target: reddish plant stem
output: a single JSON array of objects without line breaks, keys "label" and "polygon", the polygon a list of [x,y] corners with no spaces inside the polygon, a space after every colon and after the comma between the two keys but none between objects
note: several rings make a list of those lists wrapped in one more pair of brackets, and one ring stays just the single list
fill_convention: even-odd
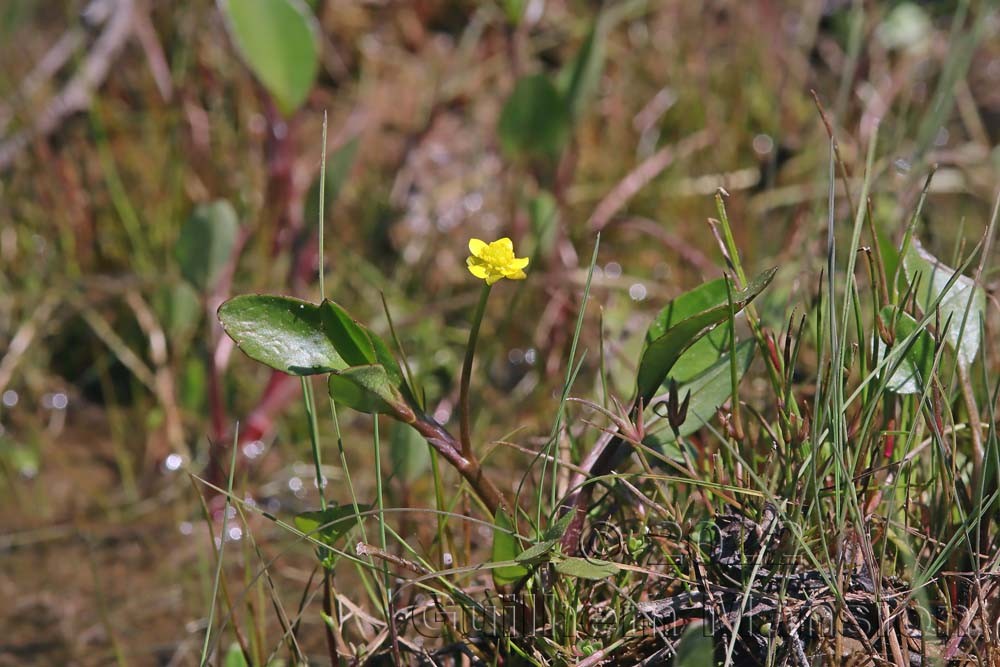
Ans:
[{"label": "reddish plant stem", "polygon": [[473,454],[463,455],[460,444],[445,428],[429,417],[422,415],[409,423],[431,444],[438,453],[462,475],[486,506],[491,514],[495,514],[498,509],[504,509],[509,515],[511,506],[502,493],[484,473],[478,460]]}]

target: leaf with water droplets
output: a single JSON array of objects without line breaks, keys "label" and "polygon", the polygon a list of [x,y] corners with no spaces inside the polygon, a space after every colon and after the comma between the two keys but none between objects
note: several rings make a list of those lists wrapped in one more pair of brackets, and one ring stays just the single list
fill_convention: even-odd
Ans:
[{"label": "leaf with water droplets", "polygon": [[227,301],[219,308],[218,317],[224,330],[247,356],[274,369],[293,375],[313,375],[343,369],[346,365],[327,333],[324,314],[319,306],[292,297],[261,295],[241,295]]}]

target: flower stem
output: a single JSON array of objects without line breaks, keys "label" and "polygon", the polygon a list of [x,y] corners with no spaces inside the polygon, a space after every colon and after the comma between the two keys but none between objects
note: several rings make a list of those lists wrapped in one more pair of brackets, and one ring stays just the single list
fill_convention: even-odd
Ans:
[{"label": "flower stem", "polygon": [[489,284],[484,284],[472,321],[472,326],[467,344],[461,377],[459,405],[460,415],[460,439],[463,456],[469,457],[471,453],[471,436],[469,406],[469,387],[471,379],[471,373],[477,340],[486,305],[491,288]]}]

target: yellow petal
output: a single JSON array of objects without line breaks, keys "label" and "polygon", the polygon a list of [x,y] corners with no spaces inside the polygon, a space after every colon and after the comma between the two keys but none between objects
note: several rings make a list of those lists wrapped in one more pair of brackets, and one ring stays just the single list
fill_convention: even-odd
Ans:
[{"label": "yellow petal", "polygon": [[470,238],[468,245],[470,253],[475,256],[479,256],[484,248],[488,245],[483,241],[479,239],[475,238]]},{"label": "yellow petal", "polygon": [[501,274],[492,274],[485,277],[485,282],[486,280],[487,285],[492,285],[503,277]]},{"label": "yellow petal", "polygon": [[529,263],[530,259],[526,257],[524,258],[514,258],[509,264],[509,266],[519,270],[527,267]]},{"label": "yellow petal", "polygon": [[500,247],[512,252],[513,252],[513,245],[511,239],[507,237],[499,239],[491,244],[489,245],[496,247]]},{"label": "yellow petal", "polygon": [[522,270],[518,269],[509,269],[505,269],[503,274],[505,278],[513,280],[522,280],[526,278],[526,274]]},{"label": "yellow petal", "polygon": [[469,272],[476,277],[482,279],[486,278],[487,272],[487,268],[474,258],[468,258],[467,265]]}]

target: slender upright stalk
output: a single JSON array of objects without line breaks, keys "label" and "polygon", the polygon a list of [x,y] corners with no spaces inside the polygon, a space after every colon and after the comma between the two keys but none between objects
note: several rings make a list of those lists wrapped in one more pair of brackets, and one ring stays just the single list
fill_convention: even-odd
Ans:
[{"label": "slender upright stalk", "polygon": [[317,487],[319,494],[319,501],[321,509],[326,510],[325,491],[325,480],[322,473],[321,452],[315,406],[312,390],[313,389],[305,376],[300,377],[302,389],[304,406],[306,410],[309,427],[309,433]]},{"label": "slender upright stalk", "polygon": [[[373,443],[374,463],[376,479],[376,500],[378,512],[380,545],[383,553],[388,553],[387,537],[384,501],[379,423],[379,414],[373,414]],[[399,649],[399,645],[393,613],[393,601],[392,580],[387,561],[383,561],[382,566],[384,596],[383,601],[385,619],[389,626],[395,664],[402,664]]]},{"label": "slender upright stalk", "polygon": [[322,146],[318,203],[318,279],[321,299],[326,299],[325,286],[325,250],[324,246],[325,206],[326,162],[328,118],[324,110],[322,132]]},{"label": "slender upright stalk", "polygon": [[471,371],[475,353],[475,349],[491,286],[484,283],[472,321],[472,326],[467,344],[461,377],[459,405],[460,415],[460,439],[463,457],[471,457],[471,436],[469,402],[469,387],[471,379]]},{"label": "slender upright stalk", "polygon": [[221,531],[217,557],[216,569],[213,587],[212,600],[199,664],[203,667],[207,664],[211,637],[214,623],[215,607],[219,592],[220,582],[222,578],[223,556],[227,533],[227,525],[231,503],[236,463],[236,455],[238,450],[239,424],[237,423],[233,437],[231,462],[228,479],[225,507],[223,513]]}]

